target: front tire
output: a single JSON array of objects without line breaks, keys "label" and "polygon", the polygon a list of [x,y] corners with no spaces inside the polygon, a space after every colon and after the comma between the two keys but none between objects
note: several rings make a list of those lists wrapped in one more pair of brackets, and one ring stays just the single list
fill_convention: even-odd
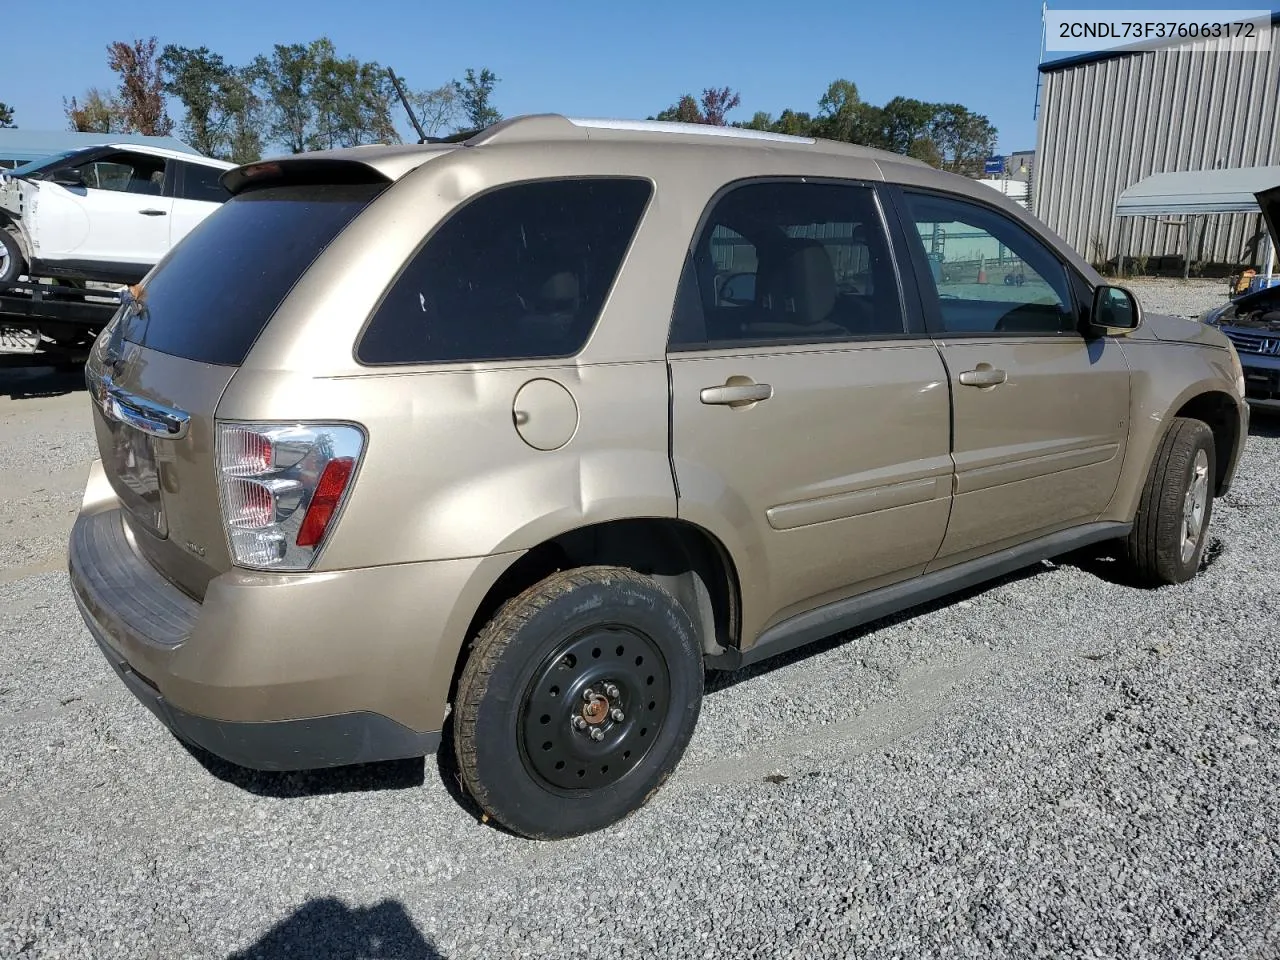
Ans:
[{"label": "front tire", "polygon": [[16,237],[7,230],[0,228],[0,288],[16,283],[26,270],[26,264],[21,247]]},{"label": "front tire", "polygon": [[1199,570],[1211,517],[1216,476],[1216,453],[1213,432],[1203,421],[1175,417],[1158,450],[1143,490],[1133,528],[1126,541],[1127,560],[1136,580],[1143,586],[1173,585],[1189,581]]},{"label": "front tire", "polygon": [[650,578],[625,568],[597,566],[557,572],[506,603],[481,631],[459,679],[454,714],[454,747],[464,787],[488,815],[514,833],[537,839],[560,839],[588,833],[612,825],[644,805],[675,769],[697,724],[703,689],[703,662],[693,623],[680,602]]}]

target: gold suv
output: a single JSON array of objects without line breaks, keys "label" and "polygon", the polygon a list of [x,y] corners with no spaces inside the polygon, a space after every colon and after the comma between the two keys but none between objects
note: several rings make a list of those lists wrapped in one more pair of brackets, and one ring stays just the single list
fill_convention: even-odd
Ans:
[{"label": "gold suv", "polygon": [[467,789],[489,816],[522,835],[560,838],[605,827],[643,804],[676,767],[698,718],[706,668],[730,670],[1081,546],[1111,540],[1139,583],[1176,585],[1198,572],[1214,498],[1227,491],[1248,430],[1241,367],[1226,337],[1204,324],[1143,312],[1032,216],[990,188],[900,156],[838,143],[719,128],[539,115],[502,122],[462,141],[305,154],[238,167],[223,176],[233,196],[157,265],[99,338],[86,369],[99,448],[69,545],[70,578],[86,623],[121,680],[181,739],[248,768],[303,769],[429,754],[448,736]]}]

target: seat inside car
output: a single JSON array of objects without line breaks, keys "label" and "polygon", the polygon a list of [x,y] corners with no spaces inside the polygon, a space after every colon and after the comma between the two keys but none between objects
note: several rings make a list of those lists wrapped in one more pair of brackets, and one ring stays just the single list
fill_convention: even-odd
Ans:
[{"label": "seat inside car", "polygon": [[745,339],[770,338],[839,337],[848,336],[849,330],[831,319],[837,300],[836,276],[830,257],[821,242],[808,239],[791,239],[781,244],[776,255],[761,265],[757,283],[757,307],[743,329]]}]

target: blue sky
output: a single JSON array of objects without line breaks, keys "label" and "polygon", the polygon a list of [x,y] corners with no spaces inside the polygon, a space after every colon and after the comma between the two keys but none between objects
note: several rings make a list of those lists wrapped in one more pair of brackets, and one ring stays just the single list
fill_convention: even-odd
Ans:
[{"label": "blue sky", "polygon": [[[473,67],[489,66],[500,78],[494,105],[506,115],[550,110],[574,115],[643,117],[707,86],[729,86],[741,92],[742,105],[729,119],[747,119],[757,109],[777,114],[785,107],[813,111],[831,79],[853,79],[863,99],[879,104],[896,95],[959,102],[988,116],[998,128],[1002,152],[1035,147],[1034,107],[1041,24],[1039,0],[856,2],[738,0],[734,3],[657,0],[643,2],[519,2],[427,3],[420,0],[287,0],[249,5],[178,0],[101,3],[88,0],[59,0],[55,29],[17,27],[0,57],[0,100],[14,106],[18,125],[30,129],[64,129],[62,100],[91,86],[114,87],[114,76],[106,66],[105,45],[112,40],[156,35],[160,44],[205,45],[238,64],[278,43],[305,42],[327,34],[342,54],[388,63],[415,88],[435,87]],[[1205,9],[1208,3],[1071,0],[1050,5],[1061,9]],[[1249,3],[1219,4],[1238,9]]]}]

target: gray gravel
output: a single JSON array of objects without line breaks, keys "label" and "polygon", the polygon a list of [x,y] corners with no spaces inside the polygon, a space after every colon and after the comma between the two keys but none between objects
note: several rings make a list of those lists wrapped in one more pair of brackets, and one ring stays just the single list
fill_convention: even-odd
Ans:
[{"label": "gray gravel", "polygon": [[1212,563],[1185,587],[1144,592],[1114,583],[1106,557],[1080,557],[1023,574],[713,687],[685,763],[646,809],[603,834],[553,845],[523,841],[477,821],[437,758],[367,770],[271,777],[238,772],[185,751],[117,683],[78,622],[60,556],[91,448],[84,392],[59,395],[59,381],[21,380],[15,400],[12,376],[0,391],[0,909],[0,957],[268,958],[608,957],[1270,957],[1280,954],[1280,655],[1275,648],[1280,602],[1272,576],[1280,533],[1280,422],[1258,418],[1234,492],[1214,509]]}]

